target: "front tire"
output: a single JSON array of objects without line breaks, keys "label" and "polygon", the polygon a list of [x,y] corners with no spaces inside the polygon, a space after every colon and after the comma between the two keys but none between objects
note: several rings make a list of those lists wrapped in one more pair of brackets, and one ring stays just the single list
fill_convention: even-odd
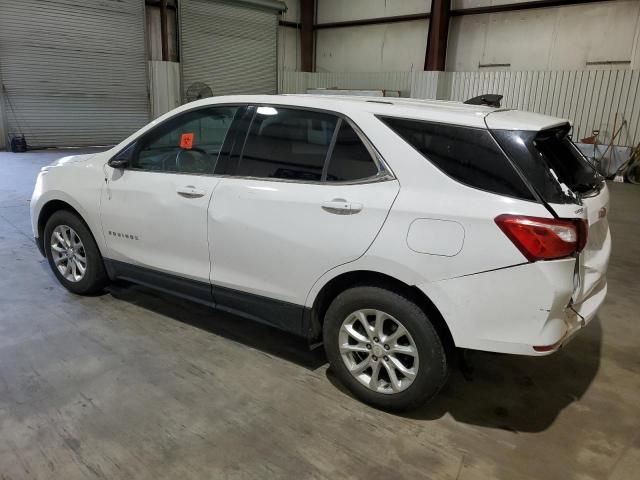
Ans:
[{"label": "front tire", "polygon": [[326,353],[332,368],[339,380],[360,400],[377,408],[396,411],[414,409],[433,397],[443,387],[448,375],[448,365],[446,351],[441,339],[424,311],[407,297],[380,287],[363,286],[349,289],[341,293],[333,300],[326,313],[323,326],[323,336]]},{"label": "front tire", "polygon": [[75,214],[66,210],[59,210],[52,214],[45,226],[42,239],[47,259],[52,270],[57,279],[67,290],[80,295],[87,295],[94,294],[102,290],[108,283],[108,279],[100,253],[94,239],[85,223]]}]

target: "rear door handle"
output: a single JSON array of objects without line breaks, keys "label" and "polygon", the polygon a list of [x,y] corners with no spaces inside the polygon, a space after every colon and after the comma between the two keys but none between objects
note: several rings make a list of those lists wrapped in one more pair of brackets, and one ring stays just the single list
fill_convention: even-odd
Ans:
[{"label": "rear door handle", "polygon": [[192,185],[188,185],[183,187],[179,187],[176,191],[178,194],[186,198],[196,198],[203,197],[206,192],[202,190],[198,189]]},{"label": "rear door handle", "polygon": [[323,210],[327,211],[329,213],[340,215],[349,215],[357,213],[361,211],[363,206],[359,203],[350,202],[341,198],[337,198],[330,201],[323,202],[321,206]]}]

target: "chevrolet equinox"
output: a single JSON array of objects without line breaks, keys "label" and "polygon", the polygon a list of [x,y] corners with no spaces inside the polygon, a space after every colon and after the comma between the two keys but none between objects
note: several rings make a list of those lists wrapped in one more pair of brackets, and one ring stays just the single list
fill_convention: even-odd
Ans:
[{"label": "chevrolet equinox", "polygon": [[40,171],[31,202],[32,227],[37,244],[60,283],[74,294],[91,294],[117,279],[139,283],[289,331],[315,343],[322,341],[333,371],[356,397],[378,408],[411,409],[435,395],[446,381],[452,347],[526,355],[546,355],[558,349],[594,317],[607,292],[606,272],[611,246],[607,215],[609,196],[606,184],[571,142],[568,120],[513,110],[448,102],[396,99],[293,95],[216,97],[183,105],[154,121],[113,148],[102,153],[65,157]]}]

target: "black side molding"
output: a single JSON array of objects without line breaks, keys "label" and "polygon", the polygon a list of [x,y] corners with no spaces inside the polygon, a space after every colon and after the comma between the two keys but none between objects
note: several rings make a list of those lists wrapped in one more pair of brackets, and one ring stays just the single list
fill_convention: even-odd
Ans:
[{"label": "black side molding", "polygon": [[117,279],[125,280],[142,285],[193,301],[206,304],[215,307],[210,284],[193,280],[124,262],[104,258],[104,263],[108,275],[112,280]]},{"label": "black side molding", "polygon": [[123,262],[105,258],[104,265],[111,280],[120,279],[143,285],[169,294],[207,305],[216,309],[229,312],[294,334],[309,339],[317,335],[317,329],[312,329],[310,324],[311,310],[303,306],[241,291],[194,280]]}]

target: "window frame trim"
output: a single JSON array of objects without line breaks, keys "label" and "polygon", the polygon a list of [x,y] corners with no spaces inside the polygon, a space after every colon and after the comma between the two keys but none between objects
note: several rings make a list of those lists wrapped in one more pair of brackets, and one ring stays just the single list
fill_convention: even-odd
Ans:
[{"label": "window frame trim", "polygon": [[[242,144],[240,155],[242,155],[251,124],[255,118],[258,107],[265,106],[311,111],[333,115],[348,123],[354,130],[369,152],[378,170],[377,174],[366,178],[353,181],[336,181],[285,179],[233,175],[215,173],[219,159],[219,154],[214,166],[214,173],[199,173],[141,169],[128,166],[124,170],[158,174],[187,175],[209,177],[245,179],[275,182],[330,185],[353,185],[375,183],[384,181],[397,180],[397,177],[385,159],[366,134],[347,114],[333,110],[307,106],[282,104],[275,102],[264,103],[238,102],[217,103],[198,106],[185,110],[164,120],[131,141],[111,156],[109,160],[117,156],[131,146],[137,143],[147,135],[178,117],[199,110],[220,107],[238,107],[239,110],[244,109],[255,108],[254,113],[251,121],[244,132],[240,129],[236,134],[241,137],[244,133],[244,139],[240,142],[236,142]],[[333,151],[330,150],[324,164],[327,168]],[[233,123],[225,134],[225,140],[232,129]],[[379,115],[373,115],[376,119]],[[238,120],[234,115],[234,121]],[[334,135],[338,134],[336,129]]]}]

